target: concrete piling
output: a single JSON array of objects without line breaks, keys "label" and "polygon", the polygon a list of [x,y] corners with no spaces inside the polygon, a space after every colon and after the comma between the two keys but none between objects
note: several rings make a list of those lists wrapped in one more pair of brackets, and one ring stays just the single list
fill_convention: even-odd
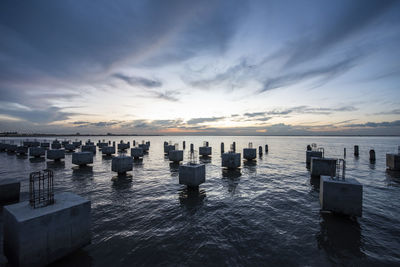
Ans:
[{"label": "concrete piling", "polygon": [[262,146],[259,146],[258,150],[259,156],[262,156],[263,152],[262,150]]},{"label": "concrete piling", "polygon": [[133,158],[128,156],[118,156],[112,158],[112,171],[117,172],[119,176],[120,175],[124,175],[127,171],[132,171],[133,169]]},{"label": "concrete piling", "polygon": [[354,156],[358,157],[359,155],[359,147],[360,146],[356,145],[354,147]]},{"label": "concrete piling", "polygon": [[375,162],[376,160],[375,150],[371,149],[369,152],[369,158],[370,162]]},{"label": "concrete piling", "polygon": [[199,164],[187,163],[189,164],[180,165],[179,168],[179,184],[183,184],[187,186],[192,188],[196,188],[201,184],[205,182],[205,165],[203,164]]},{"label": "concrete piling", "polygon": [[268,144],[266,144],[265,147],[265,153],[268,153],[269,149]]},{"label": "concrete piling", "polygon": [[221,142],[221,156],[224,152],[224,144],[225,143]]}]

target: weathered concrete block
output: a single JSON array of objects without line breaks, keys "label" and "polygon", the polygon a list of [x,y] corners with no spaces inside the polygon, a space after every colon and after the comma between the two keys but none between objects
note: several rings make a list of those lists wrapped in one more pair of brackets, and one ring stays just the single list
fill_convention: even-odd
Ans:
[{"label": "weathered concrete block", "polygon": [[319,158],[311,157],[311,164],[310,168],[311,176],[314,177],[319,177],[320,175],[324,175],[332,177],[336,176],[336,169],[337,159],[331,158]]},{"label": "weathered concrete block", "polygon": [[127,172],[128,171],[132,171],[133,167],[133,158],[128,156],[119,156],[117,157],[113,157],[112,160],[112,171],[116,172],[119,174],[123,174]]},{"label": "weathered concrete block", "polygon": [[53,150],[48,150],[47,153],[47,159],[53,160],[57,161],[65,158],[65,150],[63,149],[55,149]]},{"label": "weathered concrete block", "polygon": [[51,149],[61,149],[61,144],[59,143],[54,143],[54,141],[51,145]]},{"label": "weathered concrete block", "polygon": [[82,144],[82,141],[74,141],[76,142],[72,142],[72,145],[76,146],[75,147],[75,148],[79,148]]},{"label": "weathered concrete block", "polygon": [[142,148],[143,151],[146,152],[149,150],[150,144],[148,143],[144,144],[139,144],[139,148]]},{"label": "weathered concrete block", "polygon": [[42,147],[46,149],[49,149],[50,147],[50,143],[46,142],[42,142],[40,145],[40,147]]},{"label": "weathered concrete block", "polygon": [[94,142],[90,141],[86,141],[85,144],[85,145],[90,146],[94,146],[95,145]]},{"label": "weathered concrete block", "polygon": [[[257,151],[256,148],[244,148],[243,151],[243,157],[247,160],[252,160],[256,158]],[[262,147],[261,150],[262,152]]]},{"label": "weathered concrete block", "polygon": [[12,265],[17,266],[43,266],[51,263],[88,244],[91,242],[91,202],[73,193],[65,192],[55,195],[55,204],[47,206],[42,208],[34,209],[30,206],[28,201],[15,204],[4,207],[4,253]]},{"label": "weathered concrete block", "polygon": [[93,162],[93,153],[89,152],[76,152],[72,154],[72,164],[79,165],[79,166],[83,166],[88,164],[92,164]]},{"label": "weathered concrete block", "polygon": [[143,154],[143,149],[140,147],[133,147],[135,148],[131,148],[131,156],[135,158],[136,159],[143,157],[144,153]]},{"label": "weathered concrete block", "polygon": [[188,164],[180,165],[179,168],[179,184],[183,184],[188,186],[191,187],[197,187],[201,184],[205,182],[205,165],[203,164],[192,164]]},{"label": "weathered concrete block", "polygon": [[130,148],[130,144],[126,143],[122,143],[118,144],[118,150],[122,151],[127,149]]},{"label": "weathered concrete block", "polygon": [[20,182],[16,181],[13,179],[4,179],[0,180],[0,205],[8,204],[12,203],[19,202],[20,194]]},{"label": "weathered concrete block", "polygon": [[170,150],[168,156],[170,161],[177,162],[183,161],[183,150],[172,150],[171,152]]},{"label": "weathered concrete block", "polygon": [[23,144],[23,146],[32,147],[39,147],[40,145],[41,144],[37,141],[24,141]]},{"label": "weathered concrete block", "polygon": [[355,179],[351,178],[347,178],[344,180],[339,180],[333,179],[329,176],[321,176],[320,181],[320,201],[321,209],[326,211],[330,211],[343,214],[362,217],[362,204],[363,186]]},{"label": "weathered concrete block", "polygon": [[389,170],[396,171],[400,171],[400,154],[386,154],[386,165]]},{"label": "weathered concrete block", "polygon": [[96,144],[98,145],[97,146],[101,149],[104,147],[107,147],[108,145],[108,143],[106,142],[100,142]]},{"label": "weathered concrete block", "polygon": [[45,156],[45,149],[41,147],[30,147],[29,150],[29,156],[34,157],[38,157]]},{"label": "weathered concrete block", "polygon": [[18,147],[16,144],[8,144],[7,148],[7,152],[15,153]]},{"label": "weathered concrete block", "polygon": [[223,153],[222,156],[222,167],[229,168],[227,169],[232,169],[239,168],[241,165],[241,154],[239,153],[229,152],[227,153]]},{"label": "weathered concrete block", "polygon": [[170,151],[175,150],[175,145],[164,145],[164,153],[168,155]]},{"label": "weathered concrete block", "polygon": [[67,143],[67,144],[64,145],[65,150],[69,152],[71,152],[75,151],[76,148],[75,145]]},{"label": "weathered concrete block", "polygon": [[105,146],[107,147],[102,147],[102,154],[105,155],[109,155],[107,156],[114,154],[115,154],[115,147],[111,146]]},{"label": "weathered concrete block", "polygon": [[199,155],[202,156],[208,156],[212,155],[212,147],[204,146],[203,147],[199,147]]},{"label": "weathered concrete block", "polygon": [[22,146],[18,146],[16,150],[16,153],[22,155],[27,155],[28,153],[28,147]]},{"label": "weathered concrete block", "polygon": [[96,154],[96,146],[92,145],[83,145],[81,149],[83,153],[84,152],[93,152],[91,153]]},{"label": "weathered concrete block", "polygon": [[310,164],[311,162],[311,157],[318,158],[322,158],[322,151],[306,151],[306,164]]},{"label": "weathered concrete block", "polygon": [[61,143],[64,148],[68,143],[69,145],[69,141],[62,141]]}]

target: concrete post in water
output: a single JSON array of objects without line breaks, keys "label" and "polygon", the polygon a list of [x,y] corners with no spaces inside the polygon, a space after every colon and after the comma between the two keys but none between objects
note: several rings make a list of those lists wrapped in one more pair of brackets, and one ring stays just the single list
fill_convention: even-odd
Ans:
[{"label": "concrete post in water", "polygon": [[180,165],[179,168],[179,184],[183,184],[187,186],[192,188],[196,188],[201,184],[205,182],[205,166],[204,164],[200,164],[188,163],[189,164]]},{"label": "concrete post in water", "polygon": [[133,167],[133,158],[128,156],[118,156],[112,158],[112,171],[117,172],[119,176],[120,175],[124,175],[127,171],[132,171]]},{"label": "concrete post in water", "polygon": [[0,206],[6,205],[8,204],[15,203],[19,202],[20,196],[20,182],[14,181],[16,180],[12,179],[7,178],[9,179],[4,179],[0,180]]},{"label": "concrete post in water", "polygon": [[389,170],[394,171],[400,171],[400,154],[386,154],[386,165]]},{"label": "concrete post in water", "polygon": [[354,156],[358,157],[359,155],[359,147],[360,146],[356,145],[354,147]]},{"label": "concrete post in water", "polygon": [[53,149],[51,150],[47,150],[47,159],[53,160],[56,161],[60,161],[60,160],[65,158],[65,150],[63,149]]},{"label": "concrete post in water", "polygon": [[310,170],[312,179],[313,178],[320,178],[321,175],[325,175],[331,177],[337,176],[336,175],[336,171],[337,159],[331,158],[327,158],[311,157],[311,166]]},{"label": "concrete post in water", "polygon": [[243,151],[243,158],[244,158],[249,161],[254,160],[256,158],[256,154],[257,152],[256,148],[254,148],[252,147],[252,143],[249,143],[249,147],[248,148],[244,148]]},{"label": "concrete post in water", "polygon": [[190,144],[190,152],[193,153],[194,153],[194,145],[192,144]]},{"label": "concrete post in water", "polygon": [[310,145],[307,145],[307,150],[305,151],[311,151],[312,149]]},{"label": "concrete post in water", "polygon": [[205,141],[202,147],[199,147],[199,155],[204,157],[208,157],[211,156],[212,152],[212,148],[208,146],[210,145],[209,144],[208,141]]},{"label": "concrete post in water", "polygon": [[344,148],[344,158],[346,158],[346,148]]},{"label": "concrete post in water", "polygon": [[169,160],[175,163],[180,163],[178,162],[183,161],[183,150],[171,150],[173,151],[169,151],[168,157],[169,155]]},{"label": "concrete post in water", "polygon": [[143,149],[139,147],[133,147],[135,148],[131,148],[131,156],[136,159],[138,159],[142,157],[143,157],[144,153]]},{"label": "concrete post in water", "polygon": [[133,140],[133,146],[136,146],[136,142],[137,141]]},{"label": "concrete post in water", "polygon": [[375,150],[371,149],[369,152],[369,156],[370,162],[375,162],[376,160]]},{"label": "concrete post in water", "polygon": [[235,169],[240,167],[241,163],[241,153],[229,152],[227,153],[223,153],[222,156],[222,163],[221,161],[222,167],[224,167],[230,169]]},{"label": "concrete post in water", "polygon": [[93,153],[89,152],[76,152],[72,154],[72,164],[80,166],[85,166],[88,164],[92,164],[93,162]]},{"label": "concrete post in water", "polygon": [[236,151],[236,142],[233,142],[232,147],[232,152],[235,153]]},{"label": "concrete post in water", "polygon": [[42,147],[30,147],[29,150],[29,156],[32,157],[38,157],[45,156],[45,149]]},{"label": "concrete post in water", "polygon": [[221,142],[221,156],[224,152],[224,144],[225,143]]},{"label": "concrete post in water", "polygon": [[259,147],[258,151],[259,149],[258,153],[259,151],[259,156],[262,156],[263,152],[262,150],[262,146],[259,146]]},{"label": "concrete post in water", "polygon": [[103,147],[102,150],[102,154],[108,156],[112,156],[110,155],[115,154],[115,146],[105,146],[107,147]]},{"label": "concrete post in water", "polygon": [[185,141],[183,141],[183,149],[185,149],[185,145],[186,145]]},{"label": "concrete post in water", "polygon": [[113,145],[111,146],[116,147],[116,143],[117,142],[113,141]]},{"label": "concrete post in water", "polygon": [[269,150],[268,145],[267,143],[265,146],[265,153],[268,153]]}]

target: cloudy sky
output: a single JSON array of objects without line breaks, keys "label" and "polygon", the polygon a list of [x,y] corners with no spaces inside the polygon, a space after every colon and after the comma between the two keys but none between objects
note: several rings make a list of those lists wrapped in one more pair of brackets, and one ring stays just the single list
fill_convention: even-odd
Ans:
[{"label": "cloudy sky", "polygon": [[338,1],[305,0],[299,1],[216,1],[138,1],[39,0],[35,1],[1,0],[0,5],[0,131],[9,131],[45,133],[74,133],[193,134],[400,134],[400,1],[380,0]]}]

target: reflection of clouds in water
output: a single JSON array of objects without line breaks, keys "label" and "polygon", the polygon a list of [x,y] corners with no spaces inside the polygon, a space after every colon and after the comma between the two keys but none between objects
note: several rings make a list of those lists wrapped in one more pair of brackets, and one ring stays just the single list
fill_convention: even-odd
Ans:
[{"label": "reflection of clouds in water", "polygon": [[361,237],[361,228],[357,220],[346,216],[342,216],[335,214],[329,214],[321,213],[320,231],[317,233],[316,237],[318,245],[318,248],[323,249],[330,258],[344,260],[346,262],[355,258],[364,258],[365,256],[363,249],[363,243]]}]

